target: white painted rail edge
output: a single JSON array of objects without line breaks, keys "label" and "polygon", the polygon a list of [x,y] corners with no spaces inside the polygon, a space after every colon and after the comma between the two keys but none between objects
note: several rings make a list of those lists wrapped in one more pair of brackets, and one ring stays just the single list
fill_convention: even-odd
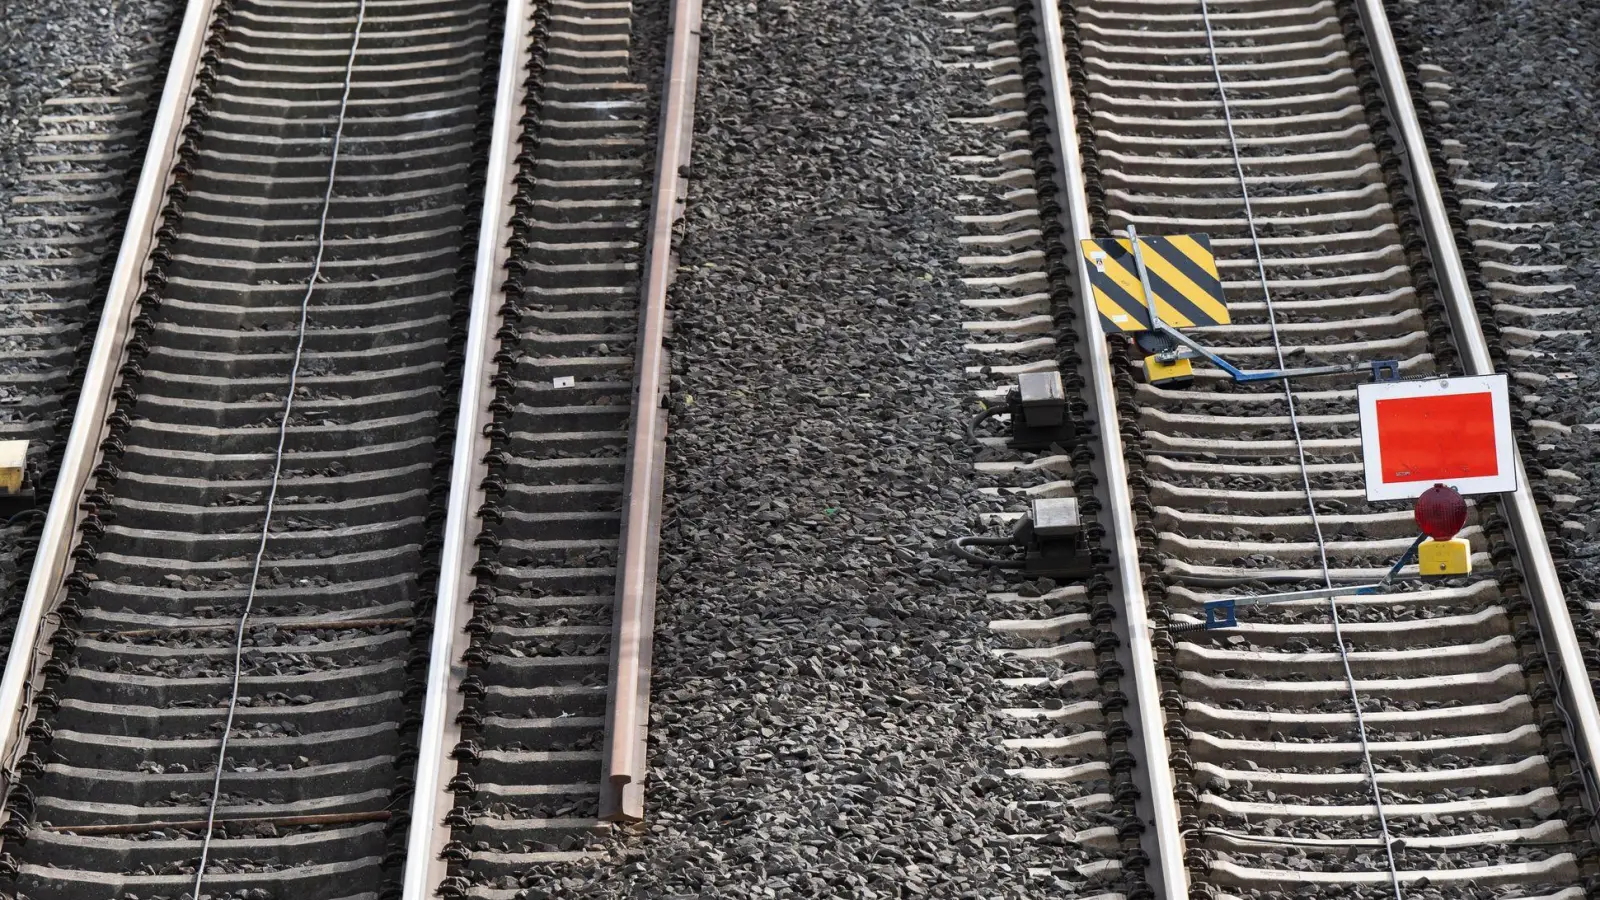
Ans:
[{"label": "white painted rail edge", "polygon": [[484,191],[460,399],[453,450],[451,478],[430,649],[429,665],[402,883],[404,900],[430,900],[445,875],[446,865],[437,852],[448,839],[449,829],[442,821],[440,800],[457,767],[447,751],[461,736],[455,720],[462,707],[462,697],[453,687],[466,670],[459,661],[469,642],[462,626],[470,615],[472,546],[483,525],[474,513],[484,501],[482,459],[490,444],[482,431],[489,421],[491,360],[498,347],[494,323],[503,302],[500,277],[507,257],[506,241],[512,210],[514,159],[520,145],[520,112],[524,99],[524,74],[529,60],[530,0],[510,0],[506,10],[494,119]]},{"label": "white painted rail edge", "polygon": [[[1109,519],[1107,533],[1118,569],[1112,581],[1126,622],[1134,693],[1132,700],[1142,754],[1137,763],[1146,776],[1148,801],[1155,846],[1147,848],[1153,865],[1149,881],[1164,900],[1188,900],[1190,889],[1171,769],[1144,590],[1139,563],[1128,478],[1106,338],[1101,327],[1086,269],[1074,262],[1079,317],[1085,345],[1085,372],[1093,386],[1093,416],[1097,423],[1098,457],[1094,466],[1100,475],[1107,503],[1100,517]],[[1092,237],[1057,0],[1037,0],[1049,82],[1047,94],[1059,153],[1069,257],[1077,260],[1078,241]]]},{"label": "white painted rail edge", "polygon": [[[1467,375],[1493,374],[1494,366],[1477,312],[1416,113],[1382,0],[1360,0],[1360,11],[1380,81],[1402,139],[1401,149],[1412,174],[1411,180],[1457,348]],[[1542,639],[1555,656],[1564,706],[1574,729],[1578,752],[1592,776],[1600,774],[1600,711],[1555,566],[1519,451],[1516,460],[1520,489],[1500,498],[1518,553],[1518,565],[1530,588]]]},{"label": "white painted rail edge", "polygon": [[[77,504],[100,458],[99,449],[112,392],[119,381],[118,371],[126,358],[126,339],[149,261],[148,256],[172,179],[172,161],[187,121],[193,84],[216,0],[188,0],[130,212],[50,504],[0,686],[0,757],[7,782],[26,749],[22,734],[28,723],[31,687],[49,654],[41,652],[57,624],[46,620],[59,601],[80,514]],[[0,789],[0,810],[6,793]]]}]

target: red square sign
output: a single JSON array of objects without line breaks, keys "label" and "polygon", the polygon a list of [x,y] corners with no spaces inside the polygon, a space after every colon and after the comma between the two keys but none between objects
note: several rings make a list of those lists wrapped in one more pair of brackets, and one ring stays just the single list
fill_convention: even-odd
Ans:
[{"label": "red square sign", "polygon": [[1434,484],[1446,484],[1467,495],[1516,491],[1515,446],[1511,436],[1508,379],[1503,375],[1442,378],[1369,384],[1357,387],[1367,499],[1371,501],[1415,498]]},{"label": "red square sign", "polygon": [[1383,480],[1388,483],[1425,481],[1431,484],[1459,478],[1489,477],[1498,474],[1492,396],[1487,392],[1429,397],[1413,397],[1378,400],[1375,405],[1380,445]]}]

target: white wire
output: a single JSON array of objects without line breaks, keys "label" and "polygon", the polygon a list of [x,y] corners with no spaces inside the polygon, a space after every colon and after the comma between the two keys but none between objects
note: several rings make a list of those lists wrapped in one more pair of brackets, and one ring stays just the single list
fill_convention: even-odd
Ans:
[{"label": "white wire", "polygon": [[357,15],[344,75],[343,91],[332,141],[328,176],[319,217],[313,266],[300,306],[297,342],[289,376],[284,408],[280,423],[271,483],[266,499],[264,517],[245,602],[236,631],[231,692],[225,726],[220,740],[206,825],[192,893],[193,900],[201,900],[201,889],[207,866],[219,801],[224,766],[240,693],[243,642],[269,539],[269,531],[282,472],[288,429],[306,337],[309,306],[322,265],[326,246],[326,234],[346,115],[353,82],[353,71],[366,10],[366,0],[358,0]]},{"label": "white wire", "polygon": [[[1224,82],[1217,54],[1207,0],[1199,0],[1212,71],[1215,78],[1228,138],[1238,179],[1278,367],[1285,368],[1285,362],[1247,181],[1240,154]],[[1395,898],[1402,900],[1400,881],[1389,827],[1372,757],[1360,699],[1349,660],[1349,651],[1343,639],[1336,598],[1330,597],[1328,601],[1333,631],[1343,666],[1359,736],[1364,764],[1368,774]],[[1315,503],[1293,391],[1288,379],[1282,381],[1298,458],[1302,482],[1314,531],[1325,585],[1332,587],[1326,544]]]}]

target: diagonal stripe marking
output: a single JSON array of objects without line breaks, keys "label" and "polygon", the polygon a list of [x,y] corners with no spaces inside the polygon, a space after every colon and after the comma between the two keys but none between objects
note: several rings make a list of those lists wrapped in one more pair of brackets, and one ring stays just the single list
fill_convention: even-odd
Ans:
[{"label": "diagonal stripe marking", "polygon": [[1088,273],[1097,309],[1101,315],[1103,328],[1107,333],[1148,331],[1147,316],[1144,303],[1120,288],[1111,274],[1105,270],[1095,268],[1090,256],[1095,252],[1104,252],[1109,256],[1111,252],[1099,240],[1087,240],[1079,242],[1083,264],[1089,267]]},{"label": "diagonal stripe marking", "polygon": [[1194,307],[1193,316],[1197,324],[1220,324],[1228,319],[1226,308],[1213,293],[1193,280],[1167,257],[1166,253],[1175,253],[1175,248],[1163,247],[1164,242],[1142,241],[1148,251],[1144,255],[1146,266],[1153,278],[1157,278]]},{"label": "diagonal stripe marking", "polygon": [[1161,238],[1175,253],[1165,254],[1167,259],[1186,274],[1193,282],[1216,300],[1220,307],[1220,316],[1216,324],[1227,324],[1232,321],[1226,305],[1226,296],[1218,272],[1214,251],[1206,234],[1184,234]]},{"label": "diagonal stripe marking", "polygon": [[1096,306],[1101,316],[1103,329],[1109,333],[1143,331],[1148,329],[1142,315],[1131,312],[1117,302],[1102,289],[1103,282],[1097,274],[1096,280],[1092,280],[1093,290]]},{"label": "diagonal stripe marking", "polygon": [[[1135,272],[1128,269],[1117,258],[1108,256],[1106,263],[1107,272],[1119,286],[1132,298],[1138,298],[1140,307],[1145,307],[1143,287]],[[1196,323],[1187,314],[1190,310],[1183,310],[1173,305],[1169,300],[1168,292],[1164,292],[1152,277],[1152,290],[1156,297],[1156,311],[1163,321],[1175,327],[1191,327]],[[1133,261],[1130,257],[1128,264],[1133,265]]]}]

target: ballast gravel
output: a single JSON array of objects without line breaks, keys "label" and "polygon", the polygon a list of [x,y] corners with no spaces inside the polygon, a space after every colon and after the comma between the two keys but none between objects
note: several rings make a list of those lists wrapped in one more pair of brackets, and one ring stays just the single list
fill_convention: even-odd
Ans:
[{"label": "ballast gravel", "polygon": [[[160,57],[177,6],[172,0],[16,0],[0,6],[0,242],[0,285],[44,271],[6,266],[6,261],[47,256],[53,252],[29,241],[47,228],[13,223],[11,217],[41,210],[12,203],[17,195],[57,189],[54,184],[22,180],[25,164],[39,135],[68,126],[41,121],[41,116],[62,110],[45,105],[51,98],[128,94],[128,67]],[[34,361],[0,360],[0,400],[17,405],[0,413],[7,423],[22,415],[54,416],[54,404],[37,405],[38,394],[59,392],[60,382],[40,382]],[[16,592],[23,577],[15,549],[21,527],[0,527],[0,608]],[[64,290],[29,291],[9,289],[0,292],[0,319],[8,326],[37,324],[33,314],[17,312],[12,304],[46,300],[73,301]],[[7,338],[8,351],[51,349],[77,344],[77,333],[55,332],[25,341]],[[157,64],[153,81],[138,90],[159,90],[164,67]],[[114,257],[118,243],[111,241],[104,249],[107,266]],[[111,213],[120,202],[114,190],[103,206]],[[14,613],[0,609],[0,625],[7,625]],[[30,446],[30,457],[37,461],[43,448]],[[14,380],[19,367],[27,372],[21,381]],[[54,325],[68,317],[52,317]]]},{"label": "ballast gravel", "polygon": [[[21,160],[41,126],[38,121],[45,101],[83,87],[114,92],[128,65],[157,57],[176,6],[171,0],[13,0],[0,6],[0,113],[0,189],[9,194],[15,190]],[[165,67],[158,66],[150,90],[159,90]]]},{"label": "ballast gravel", "polygon": [[872,4],[790,1],[706,6],[691,188],[674,305],[672,408],[654,665],[646,832],[612,844],[632,856],[586,869],[538,869],[523,877],[524,897],[1009,898],[1054,892],[1049,877],[1031,882],[1015,853],[1019,793],[1002,772],[999,665],[991,656],[982,601],[987,578],[943,557],[942,545],[963,522],[974,479],[960,415],[965,396],[953,182],[947,165],[948,86],[939,63],[942,21],[932,5],[901,0]]},{"label": "ballast gravel", "polygon": [[1538,341],[1529,348],[1548,354],[1524,363],[1525,369],[1551,379],[1536,387],[1518,386],[1518,393],[1538,395],[1525,409],[1529,416],[1573,428],[1570,435],[1541,436],[1538,466],[1572,472],[1577,481],[1561,476],[1545,481],[1550,492],[1574,497],[1576,506],[1561,509],[1553,548],[1573,571],[1565,584],[1570,598],[1600,602],[1600,434],[1584,426],[1600,427],[1600,336],[1600,148],[1600,47],[1593,38],[1600,30],[1600,6],[1582,0],[1423,0],[1408,6],[1429,60],[1447,70],[1449,111],[1439,116],[1471,165],[1465,177],[1497,183],[1482,199],[1528,204],[1505,211],[1489,209],[1477,214],[1489,220],[1548,223],[1500,240],[1542,243],[1544,248],[1517,263],[1568,266],[1546,281],[1576,287],[1540,305],[1580,307],[1576,315],[1554,316],[1526,328],[1579,330],[1587,333]]}]

